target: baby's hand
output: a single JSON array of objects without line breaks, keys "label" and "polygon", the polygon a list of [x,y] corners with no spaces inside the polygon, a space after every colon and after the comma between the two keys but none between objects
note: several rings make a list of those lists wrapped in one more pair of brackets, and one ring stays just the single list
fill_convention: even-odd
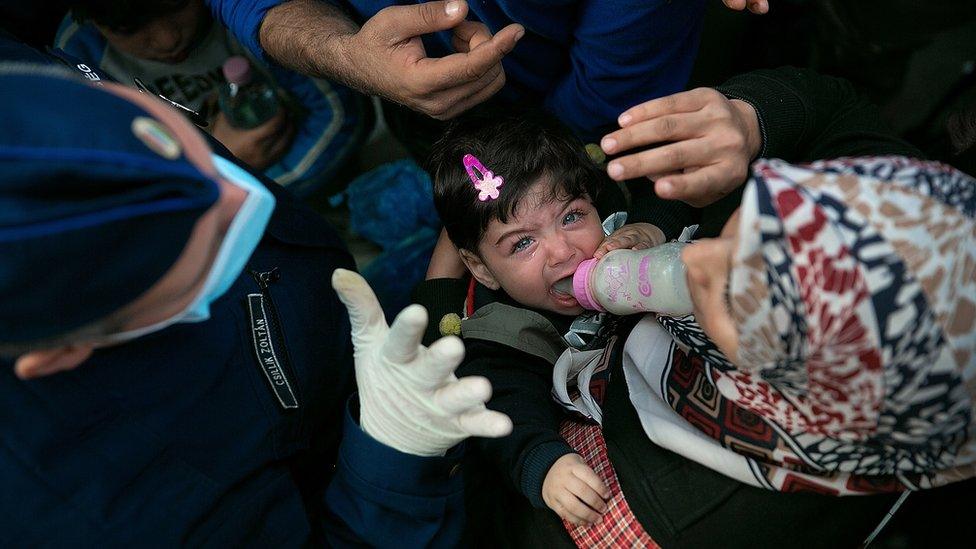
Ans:
[{"label": "baby's hand", "polygon": [[606,500],[611,496],[610,491],[603,482],[577,453],[563,455],[551,466],[544,480],[542,494],[544,502],[563,519],[576,525],[588,525],[599,521],[601,516],[607,509]]},{"label": "baby's hand", "polygon": [[593,257],[599,259],[608,252],[615,249],[645,249],[665,243],[666,239],[662,230],[653,224],[645,223],[634,223],[625,225],[610,234],[596,250]]}]

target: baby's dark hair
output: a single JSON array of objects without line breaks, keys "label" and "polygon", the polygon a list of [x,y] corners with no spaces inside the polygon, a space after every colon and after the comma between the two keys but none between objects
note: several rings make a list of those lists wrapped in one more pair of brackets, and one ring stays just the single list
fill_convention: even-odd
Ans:
[{"label": "baby's dark hair", "polygon": [[152,21],[162,16],[178,11],[187,5],[192,0],[67,0],[66,7],[70,9],[73,18],[80,23],[91,20],[110,29],[115,32],[125,33],[136,32]]},{"label": "baby's dark hair", "polygon": [[[477,253],[479,243],[492,220],[497,219],[504,223],[513,215],[535,182],[543,178],[549,183],[548,196],[543,196],[543,200],[570,200],[586,196],[594,200],[608,178],[589,157],[580,141],[565,127],[552,117],[538,112],[502,113],[485,111],[466,115],[453,122],[433,147],[426,166],[433,179],[433,190],[435,206],[451,240],[456,247]],[[483,201],[478,199],[479,192],[470,180],[462,161],[466,154],[473,154],[489,170],[504,179],[498,199]]]}]

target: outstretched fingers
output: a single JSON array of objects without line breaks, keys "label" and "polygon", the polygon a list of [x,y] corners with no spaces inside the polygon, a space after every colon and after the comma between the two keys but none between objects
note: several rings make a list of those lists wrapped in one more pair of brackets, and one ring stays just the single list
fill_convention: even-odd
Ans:
[{"label": "outstretched fingers", "polygon": [[601,142],[601,148],[608,154],[612,154],[638,147],[665,142],[672,142],[700,136],[705,128],[706,121],[699,111],[684,113],[679,113],[664,115],[634,123],[604,136]]},{"label": "outstretched fingers", "polygon": [[415,304],[409,306],[399,313],[390,328],[382,349],[382,355],[391,362],[397,364],[404,364],[414,361],[421,349],[421,341],[427,326],[428,316],[425,308]]},{"label": "outstretched fingers", "polygon": [[511,419],[506,415],[500,412],[484,409],[462,414],[458,419],[458,423],[461,429],[470,436],[476,436],[490,438],[497,438],[505,436],[512,432],[513,426]]},{"label": "outstretched fingers", "polygon": [[452,106],[435,118],[442,120],[448,120],[485,101],[503,88],[506,78],[503,70],[497,70],[489,79],[485,78],[452,91],[455,98],[450,99]]},{"label": "outstretched fingers", "polygon": [[380,38],[391,45],[406,41],[412,38],[450,29],[463,22],[467,14],[468,7],[466,2],[459,0],[452,1],[434,1],[404,6],[394,5],[379,11],[371,20],[373,24],[377,25],[376,32]]},{"label": "outstretched fingers", "polygon": [[670,174],[655,180],[655,193],[662,198],[683,201],[693,206],[700,207],[710,204],[728,194],[733,189],[744,182],[748,174],[737,176],[735,186],[724,185],[722,182],[728,179],[733,170],[726,165],[721,163],[696,169],[690,169],[681,174]]},{"label": "outstretched fingers", "polygon": [[464,356],[464,345],[460,338],[453,336],[446,336],[437,340],[427,349],[425,359],[420,371],[415,373],[430,386],[435,387],[441,385],[445,380],[454,379],[453,375]]},{"label": "outstretched fingers", "polygon": [[493,36],[483,23],[472,21],[463,21],[453,29],[452,40],[452,44],[456,52],[462,53],[466,53],[474,49],[483,43],[489,41]]},{"label": "outstretched fingers", "polygon": [[386,321],[381,307],[375,295],[363,277],[352,271],[337,268],[332,274],[332,285],[348,311],[354,340],[361,340],[371,337],[386,327]]},{"label": "outstretched fingers", "polygon": [[417,62],[425,68],[424,74],[429,78],[427,84],[434,89],[443,89],[478,80],[491,70],[500,68],[501,59],[510,52],[524,33],[524,28],[516,23],[502,29],[488,40],[480,43],[469,51],[464,53],[456,53],[440,58],[423,58]]},{"label": "outstretched fingers", "polygon": [[449,383],[435,391],[434,400],[437,405],[449,414],[456,415],[482,405],[490,399],[491,393],[491,384],[486,378],[479,376],[470,376]]},{"label": "outstretched fingers", "polygon": [[711,148],[706,140],[700,139],[685,140],[619,157],[609,163],[607,170],[611,178],[618,181],[638,177],[645,177],[656,178],[661,174],[670,173],[707,164],[711,158]]},{"label": "outstretched fingers", "polygon": [[624,111],[618,118],[618,122],[621,127],[626,127],[635,123],[671,114],[693,112],[703,107],[710,92],[704,87],[691,90],[647,101]]}]

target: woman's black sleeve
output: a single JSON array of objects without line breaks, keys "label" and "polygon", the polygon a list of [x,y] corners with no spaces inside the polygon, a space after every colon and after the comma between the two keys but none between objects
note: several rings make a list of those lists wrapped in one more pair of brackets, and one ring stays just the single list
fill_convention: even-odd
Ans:
[{"label": "woman's black sleeve", "polygon": [[822,75],[808,69],[785,67],[759,70],[734,77],[716,89],[728,97],[748,102],[755,108],[759,117],[764,144],[760,157],[780,158],[790,162],[802,162],[847,156],[886,155],[902,155],[923,159],[923,154],[914,146],[895,136],[894,131],[882,120],[879,109],[865,98],[858,94],[851,83],[843,79]]}]

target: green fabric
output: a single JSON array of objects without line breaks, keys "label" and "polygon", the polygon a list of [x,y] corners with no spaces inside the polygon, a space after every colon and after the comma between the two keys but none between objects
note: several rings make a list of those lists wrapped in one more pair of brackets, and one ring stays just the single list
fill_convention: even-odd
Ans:
[{"label": "green fabric", "polygon": [[494,342],[519,350],[554,364],[567,346],[561,335],[556,331],[551,322],[539,313],[498,302],[482,306],[470,317],[461,322],[462,339],[477,339]]}]

